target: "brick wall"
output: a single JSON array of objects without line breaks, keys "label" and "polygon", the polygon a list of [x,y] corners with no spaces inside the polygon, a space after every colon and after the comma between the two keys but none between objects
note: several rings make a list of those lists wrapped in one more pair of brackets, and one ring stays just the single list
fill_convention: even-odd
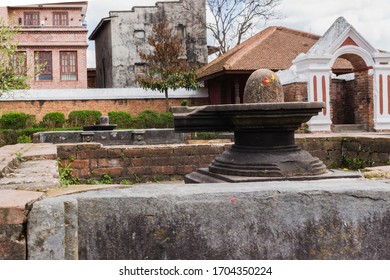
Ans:
[{"label": "brick wall", "polygon": [[297,83],[293,83],[285,85],[283,85],[284,99],[285,102],[302,102],[307,101],[307,83],[298,82]]},{"label": "brick wall", "polygon": [[359,161],[365,166],[381,166],[388,165],[390,158],[390,138],[384,136],[362,137],[335,137],[319,136],[315,137],[311,136],[301,136],[297,135],[297,144],[308,151],[314,156],[319,158],[330,168],[340,166],[343,159],[351,162],[350,164],[355,165]]},{"label": "brick wall", "polygon": [[22,23],[24,26],[24,12],[39,12],[40,23],[41,21],[45,21],[45,26],[53,26],[53,12],[64,12],[68,13],[68,17],[69,21],[68,22],[69,26],[81,26],[81,19],[82,21],[81,13],[81,9],[53,8],[41,9],[33,8],[29,9],[28,7],[18,8],[14,8],[10,7],[8,10],[8,17],[17,23],[18,22],[18,18],[22,18]]},{"label": "brick wall", "polygon": [[0,19],[3,19],[6,23],[8,20],[8,11],[7,7],[3,7],[5,6],[1,7],[0,8]]},{"label": "brick wall", "polygon": [[[173,178],[179,178],[200,168],[207,167],[215,157],[231,146],[231,144],[205,145],[172,145],[105,147],[100,144],[92,143],[88,144],[68,144],[58,145],[58,156],[62,162],[63,166],[70,165],[73,169],[73,176],[80,178],[83,183],[87,179],[101,179],[104,173],[108,174],[118,182],[124,179],[134,180],[138,177],[142,180],[169,180]],[[343,137],[320,135],[296,135],[297,145],[308,151],[314,156],[320,158],[328,168],[340,167],[343,160],[349,162],[352,166],[360,163],[366,166],[380,166],[387,165],[390,159],[390,138],[378,136],[372,137]]]},{"label": "brick wall", "polygon": [[367,124],[368,128],[372,129],[374,125],[373,114],[373,81],[372,76],[368,75],[368,71],[362,71],[360,72],[355,72],[355,79],[350,81],[337,80],[333,80],[330,87],[331,107],[331,117],[334,124]]},{"label": "brick wall", "polygon": [[348,118],[347,119],[346,115],[352,115],[347,111],[352,108],[350,107],[352,106],[346,106],[346,91],[342,89],[344,89],[344,85],[346,82],[342,80],[332,80],[330,86],[330,93],[331,97],[330,104],[330,113],[333,124],[342,124],[353,123],[351,122],[346,122]]},{"label": "brick wall", "polygon": [[[87,88],[87,59],[86,54],[88,45],[87,40],[88,29],[82,26],[82,7],[68,7],[56,8],[49,5],[45,7],[30,7],[26,6],[14,7],[9,7],[8,12],[9,24],[21,26],[15,38],[16,43],[17,41],[19,51],[26,51],[27,59],[28,76],[31,77],[29,86],[33,89],[56,89],[60,88],[65,89]],[[78,76],[76,81],[67,81],[61,80],[60,69],[60,51],[73,51],[77,52],[77,72]],[[35,80],[35,58],[36,52],[42,52],[47,51],[52,52],[52,80],[42,81]],[[68,15],[68,26],[53,26],[53,22],[54,12],[66,12]],[[30,26],[26,25],[24,16],[25,12],[35,12],[39,13],[39,26]]]},{"label": "brick wall", "polygon": [[[100,111],[103,115],[107,115],[111,111],[122,111],[127,112],[134,116],[147,109],[150,109],[159,112],[165,112],[165,99],[140,99],[134,100],[126,99],[118,100],[78,100],[54,101],[50,100],[46,101],[13,101],[1,102],[0,111],[0,115],[11,112],[23,112],[29,114],[35,115],[37,121],[41,121],[44,115],[50,112],[62,112],[67,117],[71,111],[78,110],[95,110]],[[191,106],[199,106],[208,104],[208,98],[199,99],[188,99]],[[182,99],[170,99],[171,106],[180,106]]]},{"label": "brick wall", "polygon": [[[38,48],[28,49],[24,47],[19,47],[19,51],[26,51],[28,72],[29,77],[31,77],[29,84],[31,89],[68,89],[87,88],[87,56],[86,58],[87,53],[86,48],[73,47],[71,48],[53,48],[49,47],[43,48]],[[35,80],[34,71],[34,56],[35,52],[40,52],[42,51],[51,51],[52,55],[52,80],[42,81]],[[60,51],[73,51],[77,52],[77,81],[67,81],[61,80],[61,76],[60,71],[61,71],[60,62]],[[46,40],[41,36],[35,36],[40,40]],[[63,40],[67,40],[66,37],[68,36],[65,36]]]},{"label": "brick wall", "polygon": [[356,123],[361,124],[359,123],[368,124],[369,128],[374,128],[374,120],[373,115],[374,117],[373,100],[373,77],[368,74],[368,70],[356,73],[355,74],[355,79],[356,83],[355,88],[356,95],[354,100],[355,102],[355,119]]},{"label": "brick wall", "polygon": [[[79,178],[83,183],[87,179],[101,179],[104,174],[108,174],[118,182],[125,179],[135,181],[139,179],[143,181],[154,180],[169,180],[183,176],[197,170],[197,168],[203,167],[207,167],[217,154],[221,154],[229,145],[190,145],[180,144],[176,145],[146,146],[105,147],[100,144],[93,143],[89,144],[70,144],[58,145],[58,156],[61,160],[64,167],[70,164],[73,169],[73,176]],[[74,159],[72,162],[68,159]]]}]

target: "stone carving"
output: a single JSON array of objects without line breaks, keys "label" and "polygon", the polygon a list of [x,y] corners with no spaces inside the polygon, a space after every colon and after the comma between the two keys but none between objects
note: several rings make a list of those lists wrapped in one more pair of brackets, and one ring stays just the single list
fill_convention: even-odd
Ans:
[{"label": "stone carving", "polygon": [[96,125],[94,125],[84,126],[83,130],[86,131],[99,131],[112,130],[118,126],[115,124],[109,124],[109,117],[107,116],[101,116],[100,119],[100,124]]},{"label": "stone carving", "polygon": [[275,73],[270,70],[266,69],[259,69],[252,74],[248,80],[245,87],[244,103],[257,103],[280,102],[284,102],[284,98],[283,89],[278,77]]},{"label": "stone carving", "polygon": [[215,158],[207,169],[201,169],[186,176],[186,183],[245,182],[275,180],[319,179],[350,176],[350,174],[346,175],[328,171],[322,162],[297,146],[295,142],[294,132],[304,123],[308,121],[315,115],[322,111],[325,103],[319,102],[283,102],[283,92],[276,76],[271,70],[258,70],[250,77],[244,93],[244,101],[251,102],[246,104],[239,104],[196,107],[173,107],[175,129],[182,132],[197,131],[234,131],[235,144],[231,148]]}]

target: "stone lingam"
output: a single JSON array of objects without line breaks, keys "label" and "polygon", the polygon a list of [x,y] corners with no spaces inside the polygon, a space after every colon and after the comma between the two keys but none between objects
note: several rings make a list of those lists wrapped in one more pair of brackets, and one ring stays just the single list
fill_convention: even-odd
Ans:
[{"label": "stone lingam", "polygon": [[321,161],[296,145],[294,134],[299,127],[323,110],[325,104],[321,102],[284,102],[283,90],[277,75],[269,70],[261,69],[254,72],[247,81],[244,94],[244,104],[214,105],[195,107],[173,107],[175,131],[184,132],[219,131],[234,131],[234,144],[231,148],[215,158],[208,168],[201,169],[186,176],[184,181],[188,183],[248,182],[276,180],[296,180],[359,177],[356,173],[347,173],[339,171],[329,171]]},{"label": "stone lingam", "polygon": [[84,126],[83,129],[85,131],[101,131],[112,130],[116,128],[118,126],[115,124],[109,124],[109,117],[107,116],[101,116],[100,119],[100,123],[95,125]]}]

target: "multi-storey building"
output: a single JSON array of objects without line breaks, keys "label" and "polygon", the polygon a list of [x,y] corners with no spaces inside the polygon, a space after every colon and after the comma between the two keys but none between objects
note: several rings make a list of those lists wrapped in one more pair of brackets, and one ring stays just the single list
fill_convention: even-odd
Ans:
[{"label": "multi-storey building", "polygon": [[[184,51],[183,56],[192,64],[206,64],[208,55],[205,23],[206,19],[206,9],[205,0],[179,0],[181,1],[158,2],[153,6],[134,7],[129,11],[111,11],[108,17],[102,19],[89,38],[90,40],[94,40],[96,45],[96,75],[97,87],[104,88],[116,88],[137,87],[136,79],[137,75],[143,74],[145,63],[141,60],[137,50],[148,52],[151,48],[148,42],[148,37],[152,35],[152,29],[154,22],[163,16],[170,24],[183,38],[183,47]],[[190,13],[189,8],[190,7],[197,13]]]},{"label": "multi-storey building", "polygon": [[18,26],[18,31],[15,40],[18,46],[18,52],[14,60],[21,71],[26,70],[27,74],[31,77],[30,86],[34,89],[73,88],[87,88],[87,61],[86,56],[88,44],[87,43],[87,28],[85,23],[85,19],[88,2],[84,1],[82,2],[77,2],[15,6],[0,7],[0,17],[6,25],[13,26]]}]

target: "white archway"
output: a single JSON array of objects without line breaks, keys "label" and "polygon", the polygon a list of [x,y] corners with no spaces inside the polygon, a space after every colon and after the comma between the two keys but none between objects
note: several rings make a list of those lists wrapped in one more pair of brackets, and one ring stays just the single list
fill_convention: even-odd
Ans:
[{"label": "white archway", "polygon": [[295,73],[296,81],[307,83],[307,96],[309,102],[313,102],[320,101],[325,103],[326,108],[317,116],[312,118],[308,124],[310,132],[331,131],[332,122],[331,117],[330,87],[331,81],[332,67],[339,57],[345,57],[349,55],[355,55],[359,57],[363,60],[373,76],[372,86],[373,112],[370,117],[373,129],[377,131],[390,130],[390,53],[382,52],[378,51],[365,40],[344,18],[340,17],[335,22],[328,30],[306,54],[300,54],[293,62],[293,68]]},{"label": "white archway", "polygon": [[343,55],[348,54],[354,54],[362,58],[368,67],[373,67],[375,66],[375,62],[372,56],[369,52],[362,48],[357,46],[352,45],[348,45],[340,48],[334,53],[328,65],[330,67],[332,67],[337,59],[338,58]]}]

